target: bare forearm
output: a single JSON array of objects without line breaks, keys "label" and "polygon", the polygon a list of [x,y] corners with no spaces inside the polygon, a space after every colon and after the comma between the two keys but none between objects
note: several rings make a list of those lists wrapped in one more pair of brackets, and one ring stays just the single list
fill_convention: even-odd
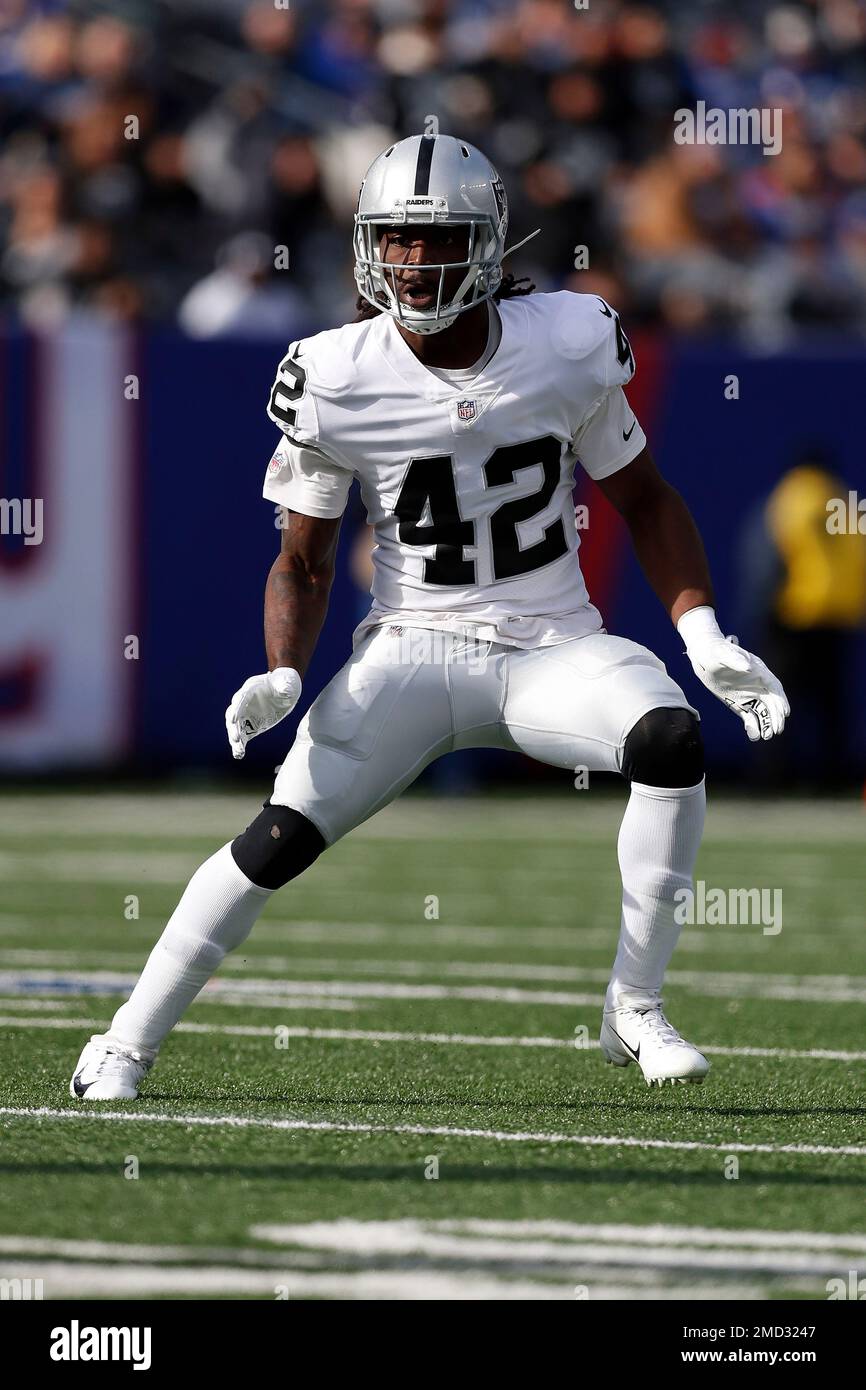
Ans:
[{"label": "bare forearm", "polygon": [[317,518],[283,508],[281,514],[281,549],[271,569],[266,586],[264,610],[264,632],[269,671],[283,666],[292,668],[304,677],[325,619],[333,576],[340,524],[340,518]]},{"label": "bare forearm", "polygon": [[715,605],[707,559],[701,538],[690,512],[681,496],[674,488],[664,484],[646,505],[638,508],[626,518],[637,556],[648,581],[675,624],[684,613],[700,605]]},{"label": "bare forearm", "polygon": [[265,642],[269,671],[283,666],[294,668],[301,676],[305,674],[317,642],[327,611],[332,575],[319,576],[305,573],[288,563],[285,556],[280,554],[270,570],[265,592],[264,623]]}]

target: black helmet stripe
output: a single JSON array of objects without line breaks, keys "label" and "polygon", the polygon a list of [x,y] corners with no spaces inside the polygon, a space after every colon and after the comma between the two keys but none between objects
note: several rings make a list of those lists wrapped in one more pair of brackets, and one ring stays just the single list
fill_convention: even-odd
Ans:
[{"label": "black helmet stripe", "polygon": [[414,191],[414,195],[428,195],[433,151],[436,140],[436,135],[423,135],[420,139],[416,169]]}]

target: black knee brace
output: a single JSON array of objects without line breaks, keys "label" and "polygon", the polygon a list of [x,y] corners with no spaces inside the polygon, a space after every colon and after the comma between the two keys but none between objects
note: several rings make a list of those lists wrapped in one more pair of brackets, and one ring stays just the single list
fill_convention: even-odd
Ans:
[{"label": "black knee brace", "polygon": [[680,708],[655,708],[638,720],[626,737],[621,771],[626,780],[653,786],[676,788],[696,786],[704,776],[704,754],[699,722],[690,711]]},{"label": "black knee brace", "polygon": [[262,812],[231,845],[231,853],[238,867],[259,887],[273,889],[281,887],[309,867],[326,847],[326,841],[310,820],[295,810],[266,801]]}]

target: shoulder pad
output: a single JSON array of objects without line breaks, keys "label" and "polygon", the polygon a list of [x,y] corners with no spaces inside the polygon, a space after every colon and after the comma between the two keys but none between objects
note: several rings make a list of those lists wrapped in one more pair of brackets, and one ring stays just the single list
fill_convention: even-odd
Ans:
[{"label": "shoulder pad", "polygon": [[280,363],[268,401],[267,412],[271,420],[287,435],[297,443],[305,442],[314,445],[321,443],[316,399],[332,399],[344,396],[352,386],[356,370],[355,359],[359,346],[359,330],[366,324],[357,324],[323,332],[290,344]]},{"label": "shoulder pad", "polygon": [[608,305],[597,296],[562,291],[548,296],[551,301],[552,321],[550,334],[552,346],[565,357],[572,359],[583,358],[602,344],[612,327],[612,314]]},{"label": "shoulder pad", "polygon": [[369,328],[369,320],[321,332],[296,344],[298,360],[302,363],[307,373],[310,388],[314,393],[328,396],[342,394],[352,385],[356,372],[356,359],[366,332],[360,332]]},{"label": "shoulder pad", "polygon": [[592,358],[591,369],[603,387],[624,385],[631,379],[635,368],[634,357],[616,311],[600,296],[563,291],[548,297],[557,301],[550,336],[553,347],[565,357],[574,360]]}]

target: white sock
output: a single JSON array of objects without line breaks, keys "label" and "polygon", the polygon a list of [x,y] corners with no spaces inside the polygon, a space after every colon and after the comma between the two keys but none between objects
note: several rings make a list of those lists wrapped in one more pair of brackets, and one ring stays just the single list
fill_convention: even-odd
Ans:
[{"label": "white sock", "polygon": [[703,828],[706,802],[704,781],[696,786],[677,790],[633,783],[618,837],[618,855],[623,887],[621,929],[617,953],[604,1008],[649,1007],[659,1003],[664,975],[680,934],[681,924],[675,921],[675,891],[693,887],[693,872]]},{"label": "white sock", "polygon": [[228,843],[196,870],[146,964],[130,998],[119,1008],[112,1022],[108,1036],[154,1058],[162,1041],[219,966],[226,954],[244,942],[273,890],[258,887],[235,864]]}]

